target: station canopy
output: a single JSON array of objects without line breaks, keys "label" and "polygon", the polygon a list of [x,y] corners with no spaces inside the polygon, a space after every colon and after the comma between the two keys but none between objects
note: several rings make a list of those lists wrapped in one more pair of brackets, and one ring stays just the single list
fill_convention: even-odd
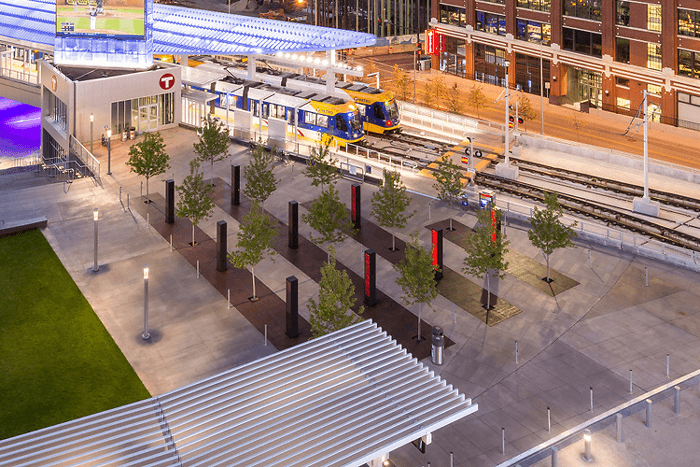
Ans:
[{"label": "station canopy", "polygon": [[232,465],[306,467],[359,466],[477,411],[478,407],[409,354],[370,319],[341,330],[312,340],[163,395],[37,431],[0,441],[0,466],[126,466],[228,466]]},{"label": "station canopy", "polygon": [[[376,36],[369,34],[339,29],[320,27],[300,23],[271,20],[161,4],[153,4],[153,53],[190,55],[205,54],[235,55],[268,54],[279,52],[310,52],[370,46],[376,42]],[[25,46],[44,51],[53,51],[55,32],[56,0],[0,0],[0,41],[11,42],[18,41]]]}]

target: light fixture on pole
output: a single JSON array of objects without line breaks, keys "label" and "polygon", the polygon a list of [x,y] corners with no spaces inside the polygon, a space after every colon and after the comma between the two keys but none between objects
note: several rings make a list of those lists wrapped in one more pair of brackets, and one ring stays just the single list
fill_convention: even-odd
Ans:
[{"label": "light fixture on pole", "polygon": [[91,112],[90,117],[90,149],[91,155],[94,151],[93,150],[93,126],[94,116]]},{"label": "light fixture on pole", "polygon": [[540,115],[541,113],[541,135],[545,134],[544,133],[544,123],[543,114],[544,116],[543,107],[543,89],[544,85],[543,80],[543,39],[541,36],[540,41],[540,64],[539,62],[540,68],[540,94],[541,110]]},{"label": "light fixture on pole", "polygon": [[95,208],[93,212],[94,230],[94,262],[92,270],[94,272],[99,272],[98,259],[98,221],[99,217],[98,208]]},{"label": "light fixture on pole", "polygon": [[148,264],[145,264],[143,271],[144,285],[144,330],[142,336],[143,339],[146,340],[150,338],[150,335],[148,329],[148,289],[149,269]]},{"label": "light fixture on pole", "polygon": [[507,59],[504,63],[505,73],[505,85],[504,90],[495,101],[495,103],[499,102],[503,95],[505,104],[504,146],[504,154],[505,162],[497,164],[495,168],[498,176],[512,180],[518,178],[519,168],[515,165],[510,164],[509,124],[510,120],[509,97],[509,67],[510,63]]},{"label": "light fixture on pole", "polygon": [[107,175],[111,175],[111,128],[109,128],[106,124],[105,126],[106,134],[107,138],[108,158],[108,162]]},{"label": "light fixture on pole", "polygon": [[643,103],[642,101],[644,120],[643,118],[644,132],[643,161],[644,179],[644,189],[642,198],[633,198],[633,211],[655,217],[659,217],[660,205],[659,201],[649,199],[648,176],[648,137],[647,133],[648,127],[648,99],[646,88],[643,92]]}]

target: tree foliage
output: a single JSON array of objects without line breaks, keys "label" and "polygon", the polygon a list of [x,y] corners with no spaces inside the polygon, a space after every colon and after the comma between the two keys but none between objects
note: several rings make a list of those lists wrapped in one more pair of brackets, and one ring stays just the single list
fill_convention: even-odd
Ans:
[{"label": "tree foliage", "polygon": [[334,247],[329,247],[330,261],[321,267],[322,278],[319,284],[319,292],[318,301],[310,297],[308,308],[311,313],[309,321],[311,325],[311,330],[314,337],[318,337],[344,328],[360,321],[359,315],[365,311],[362,305],[355,315],[350,309],[356,302],[354,285],[345,270],[336,269],[336,257]]},{"label": "tree foliage", "polygon": [[253,299],[257,299],[255,284],[255,267],[260,261],[266,257],[271,257],[276,254],[271,244],[277,235],[277,223],[254,202],[250,210],[244,217],[243,221],[237,234],[237,250],[231,252],[227,255],[230,261],[236,268],[241,268],[251,267],[253,288]]},{"label": "tree foliage", "polygon": [[471,107],[475,108],[477,113],[477,117],[479,117],[479,112],[480,108],[484,108],[487,103],[487,99],[480,86],[474,84],[468,92],[467,97],[467,104]]},{"label": "tree foliage", "polygon": [[[477,211],[477,223],[474,234],[467,237],[466,248],[467,255],[464,260],[463,272],[473,275],[481,279],[485,276],[487,281],[487,310],[490,309],[490,288],[489,279],[492,271],[497,271],[497,275],[502,280],[505,276],[505,272],[508,267],[508,263],[505,259],[505,254],[509,251],[506,247],[510,243],[502,233],[494,231],[501,218],[501,211],[496,209],[492,210],[481,209]],[[496,233],[494,242],[494,233]]]},{"label": "tree foliage", "polygon": [[530,99],[524,93],[520,93],[518,97],[518,108],[519,117],[523,118],[524,121],[531,121],[537,118],[538,114],[533,107]]},{"label": "tree foliage", "polygon": [[155,176],[165,173],[166,170],[170,168],[169,162],[169,156],[165,150],[165,144],[160,132],[146,132],[142,141],[131,146],[129,152],[130,157],[126,163],[130,167],[130,171],[146,178],[147,196],[149,192],[149,179]]},{"label": "tree foliage", "polygon": [[252,161],[244,168],[244,176],[246,180],[246,184],[242,191],[244,195],[262,209],[265,201],[276,190],[278,181],[274,176],[272,164],[274,156],[271,152],[266,150],[263,145],[256,145],[251,152]]},{"label": "tree foliage", "polygon": [[436,103],[436,98],[434,89],[435,87],[434,78],[427,78],[424,84],[423,89],[423,100],[424,104],[428,107],[432,107]]},{"label": "tree foliage", "polygon": [[319,144],[311,149],[311,153],[304,174],[308,177],[312,179],[311,186],[321,186],[323,190],[326,185],[331,185],[336,183],[340,175],[338,171],[338,159],[333,157],[330,151],[330,142],[319,142]]},{"label": "tree foliage", "polygon": [[213,187],[205,183],[203,178],[203,174],[199,171],[200,165],[197,160],[190,161],[190,174],[185,177],[181,185],[177,187],[179,198],[176,208],[176,215],[182,218],[186,218],[190,220],[192,224],[192,245],[195,246],[194,230],[196,225],[202,220],[210,217],[214,206],[214,200],[212,199]]},{"label": "tree foliage", "polygon": [[343,241],[346,237],[352,234],[352,226],[349,212],[341,201],[338,193],[335,189],[334,185],[329,185],[321,194],[310,206],[307,214],[302,214],[302,220],[315,230],[320,235],[310,234],[310,238],[315,244],[335,243]]},{"label": "tree foliage", "polygon": [[453,163],[448,157],[443,161],[439,161],[437,170],[434,174],[436,182],[433,186],[436,190],[438,199],[448,202],[450,208],[454,203],[459,201],[464,193],[466,184],[464,183],[461,169],[458,165]]},{"label": "tree foliage", "polygon": [[447,109],[451,112],[458,113],[462,113],[463,103],[463,97],[460,89],[457,83],[455,83],[450,87],[446,90],[445,101]]},{"label": "tree foliage", "polygon": [[396,250],[394,229],[406,227],[407,222],[416,212],[405,213],[412,201],[406,191],[406,187],[401,180],[399,172],[383,170],[383,180],[378,191],[373,194],[371,202],[372,206],[371,214],[376,218],[380,226],[392,230],[392,250]]},{"label": "tree foliage", "polygon": [[402,100],[406,100],[409,93],[410,87],[412,83],[407,73],[395,63],[393,70],[393,77],[392,81],[393,87],[397,94],[400,95]]},{"label": "tree foliage", "polygon": [[572,226],[566,226],[560,221],[563,214],[562,208],[558,201],[556,193],[545,193],[544,197],[545,209],[542,210],[535,207],[530,223],[532,228],[528,233],[528,237],[533,245],[542,250],[546,260],[547,268],[547,274],[546,281],[551,283],[550,276],[550,255],[557,249],[574,246],[573,240],[576,236],[573,226],[578,225],[575,221]]},{"label": "tree foliage", "polygon": [[433,91],[437,108],[441,108],[442,106],[446,104],[447,93],[448,89],[445,81],[443,76],[439,75],[434,78],[433,87]]},{"label": "tree foliage", "polygon": [[202,162],[209,162],[211,167],[211,183],[213,186],[213,166],[214,162],[223,160],[229,155],[228,151],[231,141],[226,125],[218,118],[210,114],[203,118],[202,126],[197,129],[198,141],[194,143],[194,150],[198,157],[198,160]]},{"label": "tree foliage", "polygon": [[411,236],[411,241],[407,243],[404,258],[393,266],[399,275],[395,282],[402,288],[403,294],[401,298],[407,306],[417,303],[420,304],[418,319],[418,335],[420,339],[420,329],[421,313],[423,305],[429,305],[438,295],[435,279],[435,270],[432,263],[432,255],[419,244],[418,232],[414,232]]}]

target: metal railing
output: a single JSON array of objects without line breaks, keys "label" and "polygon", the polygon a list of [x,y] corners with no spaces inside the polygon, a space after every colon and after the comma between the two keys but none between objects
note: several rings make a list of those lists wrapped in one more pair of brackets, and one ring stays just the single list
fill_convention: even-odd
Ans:
[{"label": "metal railing", "polygon": [[438,110],[402,101],[398,101],[402,123],[427,129],[447,135],[464,139],[466,137],[479,130],[494,133],[502,133],[504,125],[448,112]]},{"label": "metal railing", "polygon": [[[36,63],[33,65],[28,62],[12,59],[12,50],[8,50],[0,53],[0,78],[8,78],[35,86],[39,86],[39,74],[37,69],[31,69],[32,66],[37,67]],[[18,65],[22,70],[16,70],[13,65]],[[29,70],[25,69],[28,65]]]},{"label": "metal railing", "polygon": [[529,458],[540,455],[544,452],[549,451],[558,444],[565,443],[578,434],[589,428],[630,408],[681,384],[689,381],[700,376],[700,369],[692,372],[645,393],[627,402],[617,406],[570,429],[534,447],[529,450],[498,465],[497,467],[509,467],[518,465],[523,462],[527,462]]},{"label": "metal railing", "polygon": [[[69,144],[71,155],[73,155],[81,162],[77,164],[81,168],[87,168],[98,183],[101,179],[101,165],[99,160],[93,155],[71,134]],[[85,176],[89,174],[82,174]]]},{"label": "metal railing", "polygon": [[[42,160],[41,156],[38,151],[32,153],[24,156],[17,157],[11,158],[9,163],[11,168],[16,168],[33,166],[41,164]],[[6,168],[4,163],[2,168]]]}]

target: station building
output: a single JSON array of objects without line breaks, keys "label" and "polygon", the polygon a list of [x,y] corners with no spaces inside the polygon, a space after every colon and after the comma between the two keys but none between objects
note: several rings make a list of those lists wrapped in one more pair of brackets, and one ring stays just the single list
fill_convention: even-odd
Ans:
[{"label": "station building", "polygon": [[540,95],[540,74],[544,95],[549,97],[551,103],[589,106],[633,116],[643,101],[643,89],[648,92],[648,112],[651,119],[673,125],[700,130],[700,0],[439,0],[432,3],[430,26],[436,31],[436,40],[434,64],[445,72],[493,84],[503,85],[507,66],[510,86],[518,86],[526,92]]}]

